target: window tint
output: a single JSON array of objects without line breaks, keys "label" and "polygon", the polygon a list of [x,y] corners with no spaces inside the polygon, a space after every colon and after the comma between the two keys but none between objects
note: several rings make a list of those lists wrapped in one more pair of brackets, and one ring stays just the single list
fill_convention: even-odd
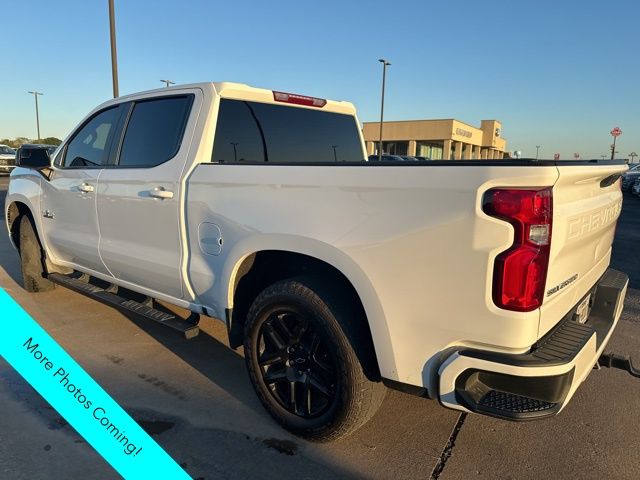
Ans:
[{"label": "window tint", "polygon": [[120,155],[119,166],[151,167],[163,163],[175,156],[180,146],[193,96],[183,96],[181,97],[170,97],[140,102],[136,103],[128,123]]},{"label": "window tint", "polygon": [[357,124],[353,116],[310,109],[243,101],[222,99],[220,107],[213,152],[213,161],[221,163],[248,163],[259,162],[282,163],[316,163],[359,162],[364,160]]},{"label": "window tint", "polygon": [[119,107],[113,107],[100,113],[91,119],[74,137],[68,145],[64,161],[64,167],[94,167],[101,166],[107,163],[109,146],[113,135],[118,118]]}]

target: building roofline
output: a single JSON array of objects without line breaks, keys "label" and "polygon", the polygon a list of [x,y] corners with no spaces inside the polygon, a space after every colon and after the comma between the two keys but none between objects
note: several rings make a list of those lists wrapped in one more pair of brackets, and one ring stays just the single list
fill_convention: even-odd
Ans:
[{"label": "building roofline", "polygon": [[[440,118],[438,119],[425,119],[403,120],[397,120],[383,121],[383,123],[392,123],[425,122],[450,121],[455,121],[475,129],[481,130],[481,125],[480,127],[472,125],[466,122],[453,118]],[[374,124],[378,125],[381,123],[378,121],[363,122],[363,126],[367,124]],[[482,119],[481,122],[486,121],[494,121],[502,123],[500,120],[494,119]]]}]

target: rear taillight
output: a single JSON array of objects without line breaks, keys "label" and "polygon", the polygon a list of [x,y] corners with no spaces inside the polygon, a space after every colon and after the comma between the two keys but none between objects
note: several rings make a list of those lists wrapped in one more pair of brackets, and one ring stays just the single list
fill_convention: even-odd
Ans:
[{"label": "rear taillight", "polygon": [[541,306],[543,298],[548,265],[551,239],[552,211],[552,188],[534,189],[507,189],[497,188],[486,192],[483,199],[483,211],[491,216],[508,222],[514,227],[514,241],[511,247],[498,255],[494,263],[493,294],[494,303],[501,308],[518,311],[531,311]]},{"label": "rear taillight", "polygon": [[308,106],[317,107],[321,108],[325,106],[327,102],[325,99],[320,98],[312,97],[289,93],[273,91],[274,100],[280,102]]}]

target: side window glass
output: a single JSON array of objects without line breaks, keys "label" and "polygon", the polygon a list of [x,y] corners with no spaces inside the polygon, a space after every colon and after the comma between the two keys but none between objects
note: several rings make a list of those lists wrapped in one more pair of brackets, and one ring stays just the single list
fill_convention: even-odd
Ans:
[{"label": "side window glass", "polygon": [[136,102],[128,122],[118,162],[118,166],[135,167],[152,167],[163,163],[174,157],[179,150],[192,103],[193,95],[188,96],[170,97]]},{"label": "side window glass", "polygon": [[265,162],[266,145],[261,127],[255,116],[255,111],[249,102],[222,100],[220,105],[213,152],[213,162],[222,163]]},{"label": "side window glass", "polygon": [[99,167],[105,165],[108,159],[108,149],[117,124],[119,110],[117,106],[101,112],[92,118],[85,126],[80,129],[69,143],[67,147],[65,157],[63,163],[63,167]]}]

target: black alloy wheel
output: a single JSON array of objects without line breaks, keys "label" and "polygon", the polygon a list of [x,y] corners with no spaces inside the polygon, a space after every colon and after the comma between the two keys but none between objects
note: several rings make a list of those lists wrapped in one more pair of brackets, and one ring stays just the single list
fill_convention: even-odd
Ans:
[{"label": "black alloy wheel", "polygon": [[316,328],[301,310],[292,306],[279,306],[266,313],[267,317],[260,327],[258,338],[258,364],[261,370],[262,380],[275,400],[288,411],[303,418],[314,418],[326,412],[336,400],[337,392],[337,378],[336,357],[332,353]]},{"label": "black alloy wheel", "polygon": [[386,390],[383,384],[367,378],[354,347],[374,353],[368,342],[360,343],[362,335],[354,334],[353,329],[362,311],[340,283],[321,277],[305,276],[279,281],[269,286],[256,297],[247,314],[244,326],[244,355],[250,379],[260,401],[275,420],[292,433],[313,441],[330,441],[349,435],[372,417],[384,399]]}]

